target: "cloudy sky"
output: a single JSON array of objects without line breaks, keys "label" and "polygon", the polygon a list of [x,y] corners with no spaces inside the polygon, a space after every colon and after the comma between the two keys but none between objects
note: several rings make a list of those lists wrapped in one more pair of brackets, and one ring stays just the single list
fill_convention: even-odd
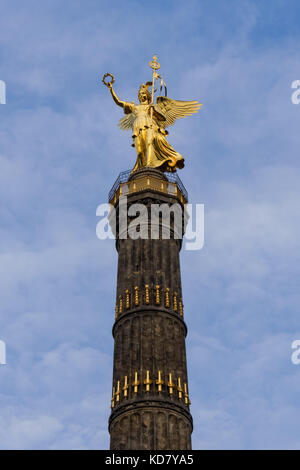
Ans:
[{"label": "cloudy sky", "polygon": [[255,449],[300,448],[300,367],[291,363],[291,342],[299,338],[300,212],[299,193],[300,105],[291,103],[291,83],[300,78],[299,41],[299,2],[295,0],[213,0],[160,1],[46,0],[0,0],[0,79],[7,83],[7,105],[0,105],[0,337],[7,345],[7,365],[0,365],[0,447],[6,449],[106,449],[109,445],[107,422],[110,411],[113,343],[111,329],[113,324],[117,258],[113,241],[96,239],[96,207],[107,200],[107,194],[119,172],[131,168],[136,160],[129,134],[120,132],[116,124],[122,115],[100,80],[104,72],[114,72],[116,89],[121,98],[133,101],[140,84],[152,78],[148,62],[157,52],[170,97],[177,99],[197,99],[205,104],[196,116],[180,121],[170,131],[170,142],[185,158],[186,166],[179,174],[189,192],[189,202],[205,204],[205,246],[200,252],[182,250],[181,259],[187,335],[188,372],[194,422],[193,449]]}]

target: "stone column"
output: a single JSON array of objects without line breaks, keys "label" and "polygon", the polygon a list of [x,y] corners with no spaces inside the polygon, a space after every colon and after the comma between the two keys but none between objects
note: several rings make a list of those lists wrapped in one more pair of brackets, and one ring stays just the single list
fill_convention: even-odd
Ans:
[{"label": "stone column", "polygon": [[[172,449],[187,450],[191,448],[192,419],[189,408],[188,384],[185,341],[187,330],[184,320],[179,254],[185,226],[184,209],[185,198],[177,184],[171,184],[160,170],[144,169],[132,174],[126,184],[120,184],[111,201],[116,209],[117,221],[120,209],[120,197],[127,195],[127,209],[136,203],[146,205],[149,216],[147,232],[149,238],[121,238],[122,229],[118,222],[116,226],[116,246],[118,253],[118,268],[115,322],[113,326],[114,348],[113,389],[111,404],[112,408],[109,424],[112,450],[155,450]],[[159,205],[164,204],[168,209],[173,205],[176,214],[171,212],[171,223],[170,238],[164,239],[166,228],[162,216],[151,224],[158,230],[155,240],[151,234],[150,214],[152,204]],[[135,218],[127,217],[127,226]]]}]

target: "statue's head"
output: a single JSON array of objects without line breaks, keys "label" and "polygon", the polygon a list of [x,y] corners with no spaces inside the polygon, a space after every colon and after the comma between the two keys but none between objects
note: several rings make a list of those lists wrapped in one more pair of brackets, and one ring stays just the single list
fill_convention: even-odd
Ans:
[{"label": "statue's head", "polygon": [[138,98],[141,104],[147,104],[151,103],[151,95],[148,89],[148,87],[153,83],[149,82],[145,83],[147,84],[142,84],[139,89],[138,96]]}]

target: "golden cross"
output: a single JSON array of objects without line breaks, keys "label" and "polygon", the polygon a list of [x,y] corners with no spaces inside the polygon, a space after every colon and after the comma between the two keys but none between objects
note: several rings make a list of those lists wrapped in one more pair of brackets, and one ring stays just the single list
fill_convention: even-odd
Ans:
[{"label": "golden cross", "polygon": [[187,388],[187,383],[184,383],[185,404],[188,405],[192,404],[191,403],[191,400],[190,402]]},{"label": "golden cross", "polygon": [[111,408],[114,408],[115,404],[114,397],[115,399],[115,387],[113,387],[112,395],[111,404]]},{"label": "golden cross", "polygon": [[167,386],[168,384],[169,390],[169,394],[172,395],[173,393],[174,383],[172,383],[172,375],[173,374],[169,373],[169,380]]},{"label": "golden cross", "polygon": [[132,385],[134,388],[134,393],[137,393],[138,391],[138,386],[140,383],[138,380],[138,372],[135,372],[134,383],[133,381]]},{"label": "golden cross", "polygon": [[120,398],[120,381],[117,381],[117,389],[115,394],[116,398],[116,402],[119,402]]},{"label": "golden cross", "polygon": [[129,377],[125,376],[124,383],[123,391],[124,393],[124,397],[127,397],[128,395],[128,378]]},{"label": "golden cross", "polygon": [[177,389],[178,391],[178,395],[179,399],[182,399],[182,394],[183,390],[181,386],[181,380],[182,379],[178,378],[178,385]]},{"label": "golden cross", "polygon": [[150,386],[152,382],[152,380],[150,380],[150,372],[148,369],[146,372],[146,380],[145,378],[144,383],[146,386],[146,390],[147,392],[150,391]]},{"label": "golden cross", "polygon": [[162,385],[164,384],[164,380],[163,382],[161,375],[161,371],[159,369],[158,374],[158,380],[157,378],[156,383],[158,386],[158,392],[161,392],[162,390]]}]

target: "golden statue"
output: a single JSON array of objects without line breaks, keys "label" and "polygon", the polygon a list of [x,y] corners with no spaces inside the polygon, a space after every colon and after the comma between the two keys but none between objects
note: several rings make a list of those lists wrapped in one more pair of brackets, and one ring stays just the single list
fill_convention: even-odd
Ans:
[{"label": "golden statue", "polygon": [[[155,80],[161,79],[160,94],[164,85],[166,95],[166,86],[161,77],[157,72],[160,66],[155,55],[150,63],[153,73],[153,80],[140,86],[138,94],[139,104],[120,100],[113,88],[114,78],[112,74],[105,74],[102,81],[109,89],[114,101],[118,106],[122,107],[126,116],[121,119],[118,126],[123,130],[127,130],[132,129],[133,144],[131,145],[136,148],[137,158],[136,163],[132,171],[135,171],[145,167],[159,168],[163,171],[169,171],[174,172],[178,168],[184,168],[184,158],[177,152],[173,148],[168,142],[166,138],[168,134],[166,127],[173,125],[177,119],[185,117],[197,112],[202,105],[196,101],[180,101],[171,99],[166,96],[158,96],[154,105]],[[147,90],[152,84],[152,94]],[[109,76],[111,81],[104,80]]]}]

